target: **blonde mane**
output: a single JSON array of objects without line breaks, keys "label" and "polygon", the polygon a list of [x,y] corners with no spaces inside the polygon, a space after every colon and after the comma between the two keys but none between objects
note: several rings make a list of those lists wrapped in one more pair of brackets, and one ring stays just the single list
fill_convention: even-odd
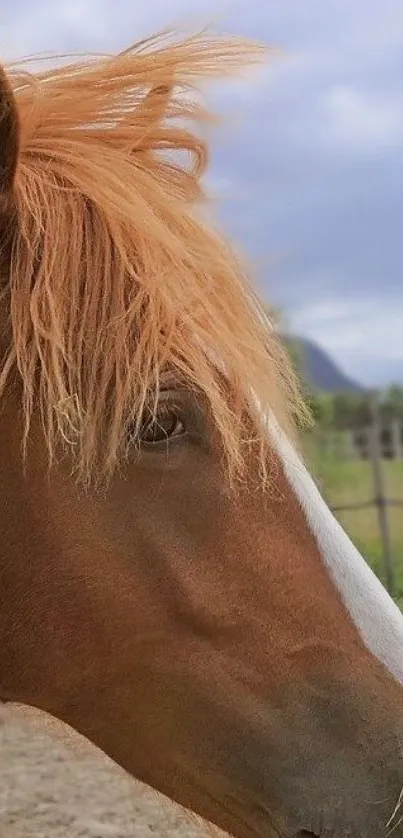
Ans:
[{"label": "blonde mane", "polygon": [[[196,92],[198,83],[208,76],[220,76],[263,57],[262,47],[239,40],[221,40],[203,35],[178,41],[157,37],[115,56],[90,59],[32,73],[9,68],[8,77],[13,89],[20,121],[20,149],[15,184],[15,216],[7,243],[11,246],[2,301],[11,314],[11,337],[0,381],[2,391],[13,368],[22,382],[25,440],[28,435],[32,413],[39,408],[51,462],[61,441],[71,449],[80,480],[109,479],[127,452],[127,428],[139,422],[151,392],[157,398],[161,373],[168,367],[205,396],[221,438],[230,475],[243,473],[245,443],[251,441],[245,415],[252,418],[264,465],[267,441],[265,423],[255,401],[269,406],[289,433],[295,416],[304,416],[304,408],[289,360],[244,275],[245,270],[222,236],[209,229],[199,212],[204,196],[201,180],[207,161],[207,146],[198,129],[209,117]],[[219,367],[227,372],[225,386]],[[228,399],[228,384],[236,398]]]}]

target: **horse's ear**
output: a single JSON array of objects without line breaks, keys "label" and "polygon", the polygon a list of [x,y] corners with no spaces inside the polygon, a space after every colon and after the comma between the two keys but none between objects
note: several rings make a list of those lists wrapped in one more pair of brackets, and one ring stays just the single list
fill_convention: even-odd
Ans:
[{"label": "horse's ear", "polygon": [[7,202],[12,194],[15,175],[17,167],[19,152],[19,120],[17,108],[13,92],[4,69],[0,65],[0,199]]}]

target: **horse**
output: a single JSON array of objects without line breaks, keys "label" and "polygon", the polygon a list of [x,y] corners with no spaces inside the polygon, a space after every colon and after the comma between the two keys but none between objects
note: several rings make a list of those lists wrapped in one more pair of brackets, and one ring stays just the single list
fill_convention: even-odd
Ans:
[{"label": "horse", "polygon": [[210,112],[203,94],[205,80],[223,78],[265,58],[265,47],[246,40],[203,33],[177,37],[162,33],[117,54],[71,58],[43,67],[3,66],[0,84],[1,335],[0,693],[3,702],[36,707],[79,732],[132,775],[236,838],[357,836],[379,838],[393,831],[403,836],[401,812],[403,777],[403,616],[329,511],[304,463],[301,429],[307,410],[290,361],[254,287],[250,265],[211,219],[203,178],[208,161]]}]

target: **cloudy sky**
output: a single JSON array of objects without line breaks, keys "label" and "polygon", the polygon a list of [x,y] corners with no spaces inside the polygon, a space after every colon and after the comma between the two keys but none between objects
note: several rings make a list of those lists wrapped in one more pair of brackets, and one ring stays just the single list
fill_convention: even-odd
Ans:
[{"label": "cloudy sky", "polygon": [[256,264],[257,281],[267,300],[284,308],[291,327],[326,346],[349,374],[370,385],[393,379],[403,378],[403,0],[172,0],[1,0],[0,45],[2,57],[13,58],[42,51],[117,49],[168,24],[185,22],[194,28],[212,20],[218,29],[260,38],[283,48],[284,54],[258,75],[255,85],[235,84],[211,101],[227,112],[231,125],[216,137],[210,181],[220,202],[221,221]]}]

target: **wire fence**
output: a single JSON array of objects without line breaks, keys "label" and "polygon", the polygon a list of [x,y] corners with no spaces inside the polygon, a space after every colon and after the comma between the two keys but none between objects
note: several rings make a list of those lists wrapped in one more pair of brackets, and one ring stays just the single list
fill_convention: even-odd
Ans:
[{"label": "wire fence", "polygon": [[396,582],[395,578],[390,524],[388,512],[391,507],[403,507],[403,499],[391,498],[386,495],[383,467],[383,460],[380,442],[380,432],[381,426],[377,394],[374,394],[371,399],[371,422],[369,428],[369,457],[371,464],[374,494],[369,500],[339,505],[330,505],[334,513],[375,508],[377,512],[378,524],[380,536],[385,581],[389,593],[394,596],[396,592]]}]

